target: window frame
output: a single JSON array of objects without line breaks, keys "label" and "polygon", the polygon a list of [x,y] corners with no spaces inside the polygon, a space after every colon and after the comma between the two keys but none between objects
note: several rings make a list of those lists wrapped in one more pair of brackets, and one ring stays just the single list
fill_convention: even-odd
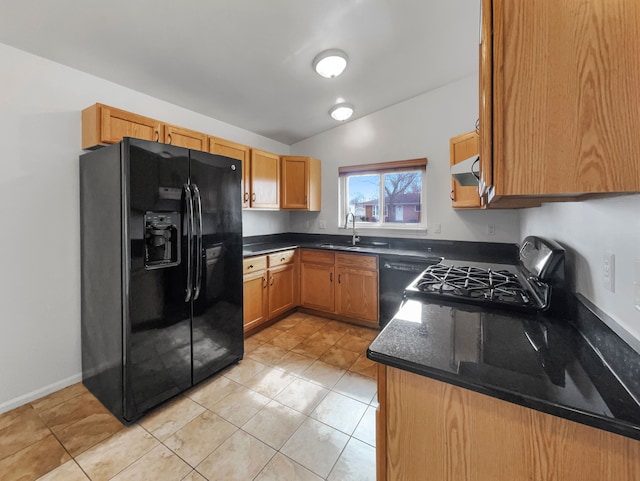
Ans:
[{"label": "window frame", "polygon": [[[338,207],[338,227],[343,229],[346,216],[349,211],[349,200],[347,196],[347,180],[350,176],[361,175],[380,175],[380,197],[381,201],[378,205],[378,211],[383,210],[386,215],[378,217],[378,222],[369,222],[355,221],[356,228],[365,230],[416,231],[426,231],[427,227],[426,210],[423,205],[426,201],[426,174],[427,158],[399,161],[339,167],[338,172],[339,192]],[[402,223],[394,222],[383,222],[388,211],[388,206],[384,201],[384,174],[399,173],[421,171],[420,209],[415,212],[420,212],[420,222],[406,222]],[[381,204],[383,208],[379,209]]]}]

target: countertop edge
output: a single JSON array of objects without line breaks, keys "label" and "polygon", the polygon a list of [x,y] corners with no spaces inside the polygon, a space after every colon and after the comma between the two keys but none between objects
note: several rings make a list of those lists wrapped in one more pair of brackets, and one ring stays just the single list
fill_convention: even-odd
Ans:
[{"label": "countertop edge", "polygon": [[566,406],[561,405],[484,384],[473,383],[467,379],[433,368],[392,357],[367,349],[367,358],[375,362],[391,367],[403,370],[450,384],[498,399],[558,417],[634,439],[640,440],[640,427],[632,424]]}]

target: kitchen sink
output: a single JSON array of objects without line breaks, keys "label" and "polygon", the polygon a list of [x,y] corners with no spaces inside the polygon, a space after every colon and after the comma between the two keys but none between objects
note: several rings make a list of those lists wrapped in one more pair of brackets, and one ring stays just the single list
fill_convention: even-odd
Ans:
[{"label": "kitchen sink", "polygon": [[358,250],[364,248],[389,248],[390,244],[383,242],[358,242],[355,246],[350,242],[342,242],[324,243],[320,244],[320,247],[332,249],[345,249]]}]

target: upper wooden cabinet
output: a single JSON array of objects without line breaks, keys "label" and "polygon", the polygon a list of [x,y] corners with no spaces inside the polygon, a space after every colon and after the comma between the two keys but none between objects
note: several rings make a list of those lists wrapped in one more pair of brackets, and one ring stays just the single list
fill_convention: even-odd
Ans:
[{"label": "upper wooden cabinet", "polygon": [[119,142],[125,137],[130,137],[159,142],[221,155],[240,160],[242,165],[243,208],[267,209],[271,210],[288,209],[319,211],[321,207],[321,166],[319,160],[309,157],[286,156],[281,158],[279,155],[251,148],[245,145],[170,124],[97,103],[82,111],[82,149],[91,149]]},{"label": "upper wooden cabinet", "polygon": [[250,177],[249,173],[250,159],[250,148],[247,146],[216,137],[209,136],[209,152],[215,154],[221,155],[239,160],[242,162],[242,176],[243,208],[249,207],[250,191]]},{"label": "upper wooden cabinet", "polygon": [[208,135],[195,131],[172,125],[164,125],[164,143],[181,147],[208,152]]},{"label": "upper wooden cabinet", "polygon": [[[450,165],[452,166],[469,158],[478,155],[478,134],[475,131],[459,135],[450,139]],[[451,182],[451,193],[452,207],[457,208],[481,208],[481,200],[476,186],[461,186],[452,177]]]},{"label": "upper wooden cabinet", "polygon": [[482,42],[480,50],[481,188],[490,203],[490,207],[512,199],[562,200],[584,194],[640,191],[640,116],[637,111],[640,100],[640,4],[637,0],[618,0],[614,2],[573,0],[548,0],[532,1],[482,0]]},{"label": "upper wooden cabinet", "polygon": [[321,211],[321,168],[320,161],[311,157],[291,156],[283,156],[281,162],[281,209],[290,209],[316,211]]},{"label": "upper wooden cabinet", "polygon": [[250,180],[250,207],[254,208],[271,209],[279,209],[280,205],[280,156],[260,150],[252,149],[250,157],[250,166],[249,170]]},{"label": "upper wooden cabinet", "polygon": [[123,137],[131,137],[154,141],[160,141],[163,137],[163,125],[159,121],[97,103],[82,111],[82,149],[93,149],[97,147],[120,142]]}]

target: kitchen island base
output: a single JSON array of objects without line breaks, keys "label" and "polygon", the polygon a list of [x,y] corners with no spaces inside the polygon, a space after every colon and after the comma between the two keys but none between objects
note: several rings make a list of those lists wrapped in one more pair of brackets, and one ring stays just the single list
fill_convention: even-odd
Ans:
[{"label": "kitchen island base", "polygon": [[577,423],[410,372],[379,364],[378,369],[377,458],[377,481],[508,481],[525,480],[600,481],[604,480],[633,481],[640,479],[640,441]]}]

